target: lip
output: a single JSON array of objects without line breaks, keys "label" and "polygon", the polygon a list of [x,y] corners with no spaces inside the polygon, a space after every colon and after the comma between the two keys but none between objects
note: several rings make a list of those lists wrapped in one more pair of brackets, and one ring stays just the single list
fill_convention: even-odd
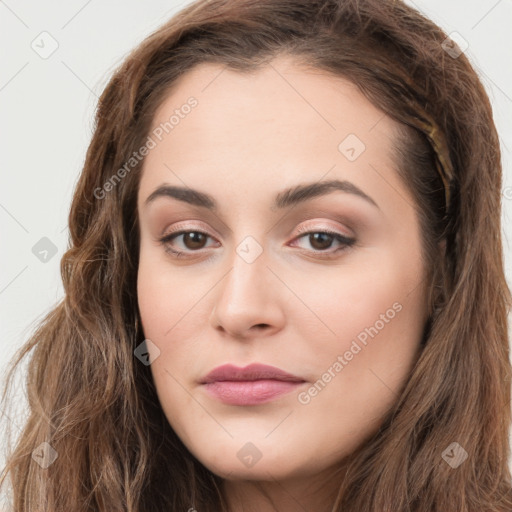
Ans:
[{"label": "lip", "polygon": [[206,375],[200,382],[208,393],[226,404],[235,405],[255,405],[271,401],[282,395],[295,389],[306,381],[302,378],[275,367],[258,363],[254,363],[242,368],[231,364],[219,366]]}]

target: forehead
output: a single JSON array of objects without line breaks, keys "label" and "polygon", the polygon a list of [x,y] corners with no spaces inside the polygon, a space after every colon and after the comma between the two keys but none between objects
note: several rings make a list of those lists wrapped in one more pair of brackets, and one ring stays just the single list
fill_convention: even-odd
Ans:
[{"label": "forehead", "polygon": [[[194,186],[198,185],[221,192],[228,185],[249,189],[256,183],[264,183],[274,188],[323,177],[327,172],[330,178],[337,177],[357,182],[368,165],[393,165],[391,149],[397,124],[368,101],[355,85],[348,80],[322,71],[305,67],[291,58],[281,57],[255,71],[237,72],[219,64],[200,64],[182,76],[156,111],[151,128],[152,133],[160,129],[162,138],[145,158],[140,191],[147,196],[153,187],[164,181]],[[174,114],[173,127],[166,133],[163,129]],[[183,108],[191,98],[196,100],[195,108]]]}]

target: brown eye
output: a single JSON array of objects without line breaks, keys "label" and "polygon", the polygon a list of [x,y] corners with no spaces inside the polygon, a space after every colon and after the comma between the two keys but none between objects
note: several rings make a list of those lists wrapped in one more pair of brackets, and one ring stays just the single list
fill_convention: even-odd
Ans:
[{"label": "brown eye", "polygon": [[181,257],[189,256],[196,252],[200,254],[201,249],[210,247],[207,245],[209,241],[214,242],[214,239],[206,233],[200,231],[185,230],[169,234],[158,240],[164,245],[166,252]]},{"label": "brown eye", "polygon": [[339,233],[323,230],[311,231],[299,230],[302,234],[294,240],[301,242],[299,246],[306,242],[309,247],[309,252],[315,253],[321,255],[329,256],[349,248],[355,244],[356,240],[352,238],[349,238]]},{"label": "brown eye", "polygon": [[312,248],[319,250],[323,250],[327,249],[331,246],[334,239],[334,236],[328,233],[320,232],[315,233],[309,233],[309,241]]},{"label": "brown eye", "polygon": [[182,234],[183,238],[183,242],[186,248],[191,250],[203,248],[207,240],[208,236],[201,232],[190,231]]}]

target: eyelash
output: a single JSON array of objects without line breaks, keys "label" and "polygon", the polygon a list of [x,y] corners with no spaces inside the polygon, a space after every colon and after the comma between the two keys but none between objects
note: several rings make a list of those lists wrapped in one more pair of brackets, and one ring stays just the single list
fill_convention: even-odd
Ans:
[{"label": "eyelash", "polygon": [[[356,243],[355,239],[347,237],[335,231],[332,231],[328,229],[314,230],[303,228],[298,228],[298,236],[294,240],[300,239],[310,234],[327,234],[333,236],[342,246],[334,250],[327,250],[323,251],[319,250],[307,250],[307,252],[312,252],[321,258],[327,258],[332,257],[333,254],[345,251],[351,247]],[[173,239],[185,234],[192,233],[199,233],[208,237],[213,238],[205,232],[197,229],[183,230],[166,235],[159,239],[159,242],[163,245],[166,252],[177,258],[185,258],[192,253],[199,253],[202,251],[180,251],[172,248],[169,244]]]}]

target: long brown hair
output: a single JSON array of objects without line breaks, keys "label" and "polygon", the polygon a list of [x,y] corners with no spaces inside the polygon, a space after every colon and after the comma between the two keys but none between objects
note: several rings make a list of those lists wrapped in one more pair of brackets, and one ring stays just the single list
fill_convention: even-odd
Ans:
[{"label": "long brown hair", "polygon": [[[289,55],[310,66],[353,81],[373,104],[401,124],[401,137],[396,146],[397,170],[414,195],[423,233],[425,261],[430,273],[429,301],[430,311],[421,354],[402,392],[378,433],[349,458],[333,512],[503,512],[512,510],[511,476],[508,468],[510,415],[510,365],[506,317],[512,301],[504,276],[501,236],[501,166],[499,144],[488,97],[466,57],[448,52],[445,32],[399,0],[199,0],[186,7],[136,48],[114,74],[99,100],[94,133],[74,195],[69,217],[70,245],[61,262],[65,298],[50,312],[12,362],[3,397],[4,401],[16,367],[30,353],[26,385],[29,403],[29,416],[8,457],[1,482],[10,477],[15,512],[55,511],[149,512],[197,510],[214,512],[226,509],[219,491],[221,480],[190,454],[167,422],[157,398],[149,369],[134,358],[134,349],[142,340],[136,293],[139,240],[136,200],[141,166],[140,161],[107,193],[98,198],[101,189],[147,139],[153,114],[181,75],[200,63],[215,62],[243,73],[257,70],[278,55]],[[45,469],[33,460],[32,451],[46,441],[59,456]],[[443,455],[456,441],[469,457],[455,469]]]}]

